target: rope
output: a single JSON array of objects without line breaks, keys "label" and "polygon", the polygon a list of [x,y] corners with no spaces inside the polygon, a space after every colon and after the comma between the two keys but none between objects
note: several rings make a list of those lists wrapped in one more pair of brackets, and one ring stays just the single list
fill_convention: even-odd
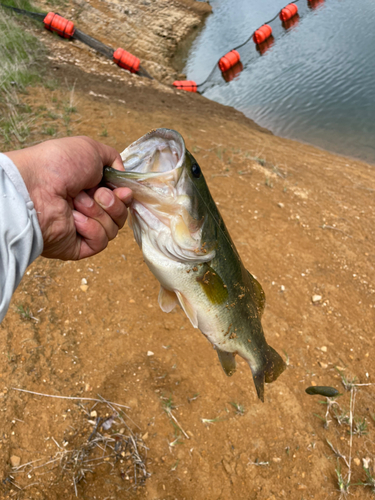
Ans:
[{"label": "rope", "polygon": [[[86,45],[92,48],[107,58],[113,60],[114,49],[106,45],[76,28],[71,38],[75,39],[80,41]],[[47,15],[47,13],[42,13],[32,12],[22,9],[0,3],[0,6],[13,11],[19,14],[36,19],[43,22]],[[143,76],[153,80],[153,78],[141,65],[136,73],[139,76]]]},{"label": "rope", "polygon": [[[202,83],[198,84],[197,83],[197,87],[200,87],[206,84],[213,75],[219,62],[221,58],[216,62],[216,63],[212,70],[207,77]],[[230,50],[237,50],[241,48],[249,42],[252,38],[253,37],[256,30],[255,30],[244,42]],[[267,21],[262,25],[272,23],[279,15],[282,9],[281,9],[273,18],[268,21]],[[295,0],[288,3],[295,3],[295,4],[299,2],[299,0]]]}]

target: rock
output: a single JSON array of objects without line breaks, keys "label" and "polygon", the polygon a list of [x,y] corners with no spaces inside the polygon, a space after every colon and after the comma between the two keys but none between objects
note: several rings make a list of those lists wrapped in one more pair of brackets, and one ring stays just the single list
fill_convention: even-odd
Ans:
[{"label": "rock", "polygon": [[360,466],[361,464],[361,462],[359,458],[354,458],[353,460],[356,466]]},{"label": "rock", "polygon": [[81,281],[81,285],[87,285],[87,280],[84,278],[82,278]]},{"label": "rock", "polygon": [[326,353],[328,349],[327,348],[326,346],[322,346],[321,349],[322,352]]},{"label": "rock", "polygon": [[272,460],[273,462],[277,463],[281,462],[281,458],[277,457],[276,457],[272,458]]},{"label": "rock", "polygon": [[10,458],[10,460],[12,467],[18,467],[20,465],[21,459],[21,458],[15,455],[12,455]]},{"label": "rock", "polygon": [[88,289],[88,285],[81,285],[80,288],[82,291],[86,293]]},{"label": "rock", "polygon": [[318,362],[321,368],[326,369],[328,366],[329,365],[325,363],[318,361],[320,362]]},{"label": "rock", "polygon": [[91,411],[90,416],[90,417],[95,418],[97,417],[97,413],[95,410]]},{"label": "rock", "polygon": [[283,292],[285,291],[285,286],[283,285],[280,286],[280,291]]},{"label": "rock", "polygon": [[278,207],[283,208],[284,208],[284,204],[281,202],[279,202],[278,205]]},{"label": "rock", "polygon": [[321,301],[322,300],[322,296],[320,295],[316,295],[318,294],[314,295],[313,295],[311,299],[313,303],[316,303]]},{"label": "rock", "polygon": [[129,302],[129,303],[134,304],[135,302],[135,300],[134,299],[130,299]]},{"label": "rock", "polygon": [[147,356],[153,356],[154,354],[155,353],[151,351],[147,351]]}]

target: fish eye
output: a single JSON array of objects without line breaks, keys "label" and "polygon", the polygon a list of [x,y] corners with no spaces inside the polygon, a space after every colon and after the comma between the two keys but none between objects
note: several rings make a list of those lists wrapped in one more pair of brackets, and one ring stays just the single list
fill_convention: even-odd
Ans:
[{"label": "fish eye", "polygon": [[197,165],[196,163],[191,166],[191,171],[194,177],[199,178],[201,175],[201,170],[198,164]]}]

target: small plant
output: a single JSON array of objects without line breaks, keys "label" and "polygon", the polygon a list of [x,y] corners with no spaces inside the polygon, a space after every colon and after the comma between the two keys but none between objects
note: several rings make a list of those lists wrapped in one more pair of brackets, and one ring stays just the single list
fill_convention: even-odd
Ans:
[{"label": "small plant", "polygon": [[244,406],[239,404],[240,403],[233,402],[229,403],[235,408],[236,412],[236,414],[243,416],[245,411],[245,410]]},{"label": "small plant", "polygon": [[27,320],[35,319],[32,314],[29,307],[27,306],[25,309],[24,305],[21,304],[17,306],[17,311],[22,319]]},{"label": "small plant", "polygon": [[100,135],[102,137],[108,137],[108,132],[106,128],[104,126]]},{"label": "small plant", "polygon": [[338,484],[340,493],[345,495],[348,491],[350,484],[348,481],[345,481],[342,475],[341,471],[341,467],[339,463],[338,463],[336,468],[335,470],[337,477]]},{"label": "small plant", "polygon": [[48,127],[46,128],[41,132],[45,135],[53,136],[56,135],[57,130],[55,129],[57,128],[52,127]]},{"label": "small plant", "polygon": [[268,187],[273,188],[273,184],[271,180],[269,180],[271,179],[267,177],[265,180],[265,185]]},{"label": "small plant", "polygon": [[353,434],[355,434],[360,437],[361,436],[368,434],[367,425],[365,418],[361,419],[355,419],[353,431]]}]

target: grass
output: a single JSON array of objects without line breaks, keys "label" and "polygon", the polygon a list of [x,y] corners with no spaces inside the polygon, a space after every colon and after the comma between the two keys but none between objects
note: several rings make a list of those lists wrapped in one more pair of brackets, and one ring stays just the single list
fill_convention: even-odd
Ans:
[{"label": "grass", "polygon": [[[349,410],[342,408],[337,400],[340,395],[335,398],[327,398],[319,403],[328,405],[324,416],[313,414],[323,421],[325,430],[330,429],[334,434],[334,438],[330,440],[326,438],[326,442],[336,458],[337,464],[335,470],[337,485],[341,497],[347,497],[351,492],[351,487],[358,486],[371,489],[372,493],[375,493],[375,480],[372,469],[372,459],[368,457],[369,452],[367,448],[367,442],[373,442],[362,440],[362,446],[360,437],[370,434],[368,423],[365,417],[355,416],[356,404],[356,397],[362,387],[375,385],[370,383],[361,384],[357,382],[356,377],[345,376],[341,371],[337,370],[340,374],[342,383],[346,391],[349,392]],[[353,461],[357,466],[361,464],[358,457],[362,457],[363,466],[362,478],[358,469],[353,469]],[[340,451],[339,447],[333,443],[338,443],[343,442],[340,446],[345,446],[346,451]],[[342,428],[340,442],[337,438],[337,434]],[[353,476],[358,477],[357,482],[353,481]],[[336,422],[336,427],[333,423],[330,427],[331,422]],[[363,471],[365,475],[365,480],[363,477]],[[356,435],[358,439],[354,439]],[[347,436],[349,433],[349,440]]]},{"label": "grass", "polygon": [[11,86],[15,86],[19,89],[23,89],[27,86],[40,80],[40,68],[36,65],[44,52],[43,48],[38,39],[29,33],[17,23],[13,16],[10,15],[0,8],[0,31],[1,35],[0,40],[0,91]]}]

